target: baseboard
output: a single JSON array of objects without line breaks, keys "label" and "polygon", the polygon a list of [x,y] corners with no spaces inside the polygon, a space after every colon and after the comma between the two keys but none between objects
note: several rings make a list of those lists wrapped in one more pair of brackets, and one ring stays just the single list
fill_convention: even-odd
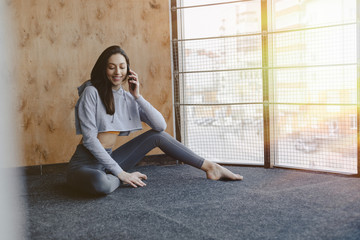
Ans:
[{"label": "baseboard", "polygon": [[[69,163],[58,163],[56,164],[51,164],[39,165],[20,167],[20,172],[21,172],[25,175],[40,175],[55,174],[62,173],[66,172],[68,164]],[[179,162],[175,159],[165,154],[159,154],[157,155],[152,155],[146,156],[136,165],[138,166],[159,165],[173,165],[178,163]]]}]

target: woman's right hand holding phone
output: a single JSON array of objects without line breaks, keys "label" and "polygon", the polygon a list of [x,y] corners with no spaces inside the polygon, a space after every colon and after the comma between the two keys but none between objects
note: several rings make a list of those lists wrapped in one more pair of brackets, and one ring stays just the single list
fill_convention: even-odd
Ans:
[{"label": "woman's right hand holding phone", "polygon": [[131,93],[136,99],[141,96],[140,95],[139,86],[140,84],[138,80],[138,76],[134,71],[130,70],[129,69],[128,81],[130,94]]}]

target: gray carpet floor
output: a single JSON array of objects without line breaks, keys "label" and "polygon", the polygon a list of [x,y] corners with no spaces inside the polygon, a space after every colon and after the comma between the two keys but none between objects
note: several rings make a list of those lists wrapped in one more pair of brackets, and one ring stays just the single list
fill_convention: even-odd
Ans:
[{"label": "gray carpet floor", "polygon": [[30,175],[25,178],[27,192],[21,195],[27,207],[25,213],[27,220],[27,239],[198,239],[360,239],[360,179],[343,176],[282,169],[267,169],[256,167],[229,167],[232,171],[240,173],[245,177],[244,181],[238,182],[207,180],[203,172],[186,165],[173,165],[171,166],[143,166],[135,169],[148,175],[147,187],[140,188],[121,187],[111,194],[103,197],[86,196],[68,189],[64,182],[66,177],[63,172],[41,175]]}]

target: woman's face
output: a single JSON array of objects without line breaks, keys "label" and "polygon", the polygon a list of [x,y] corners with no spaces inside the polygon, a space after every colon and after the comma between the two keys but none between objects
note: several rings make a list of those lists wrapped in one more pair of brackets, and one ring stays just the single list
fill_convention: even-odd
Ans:
[{"label": "woman's face", "polygon": [[112,84],[113,85],[113,89],[118,90],[121,86],[122,82],[126,79],[127,75],[127,63],[125,57],[119,53],[111,56],[108,60],[108,62],[106,70],[106,74],[109,80]]}]

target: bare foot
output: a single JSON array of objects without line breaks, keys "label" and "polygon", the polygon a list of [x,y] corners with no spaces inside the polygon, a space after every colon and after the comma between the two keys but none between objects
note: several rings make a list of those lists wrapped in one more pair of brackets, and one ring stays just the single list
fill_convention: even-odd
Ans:
[{"label": "bare foot", "polygon": [[243,176],[236,174],[225,168],[216,163],[215,163],[205,160],[203,165],[202,168],[206,173],[208,179],[215,180],[243,180]]}]

